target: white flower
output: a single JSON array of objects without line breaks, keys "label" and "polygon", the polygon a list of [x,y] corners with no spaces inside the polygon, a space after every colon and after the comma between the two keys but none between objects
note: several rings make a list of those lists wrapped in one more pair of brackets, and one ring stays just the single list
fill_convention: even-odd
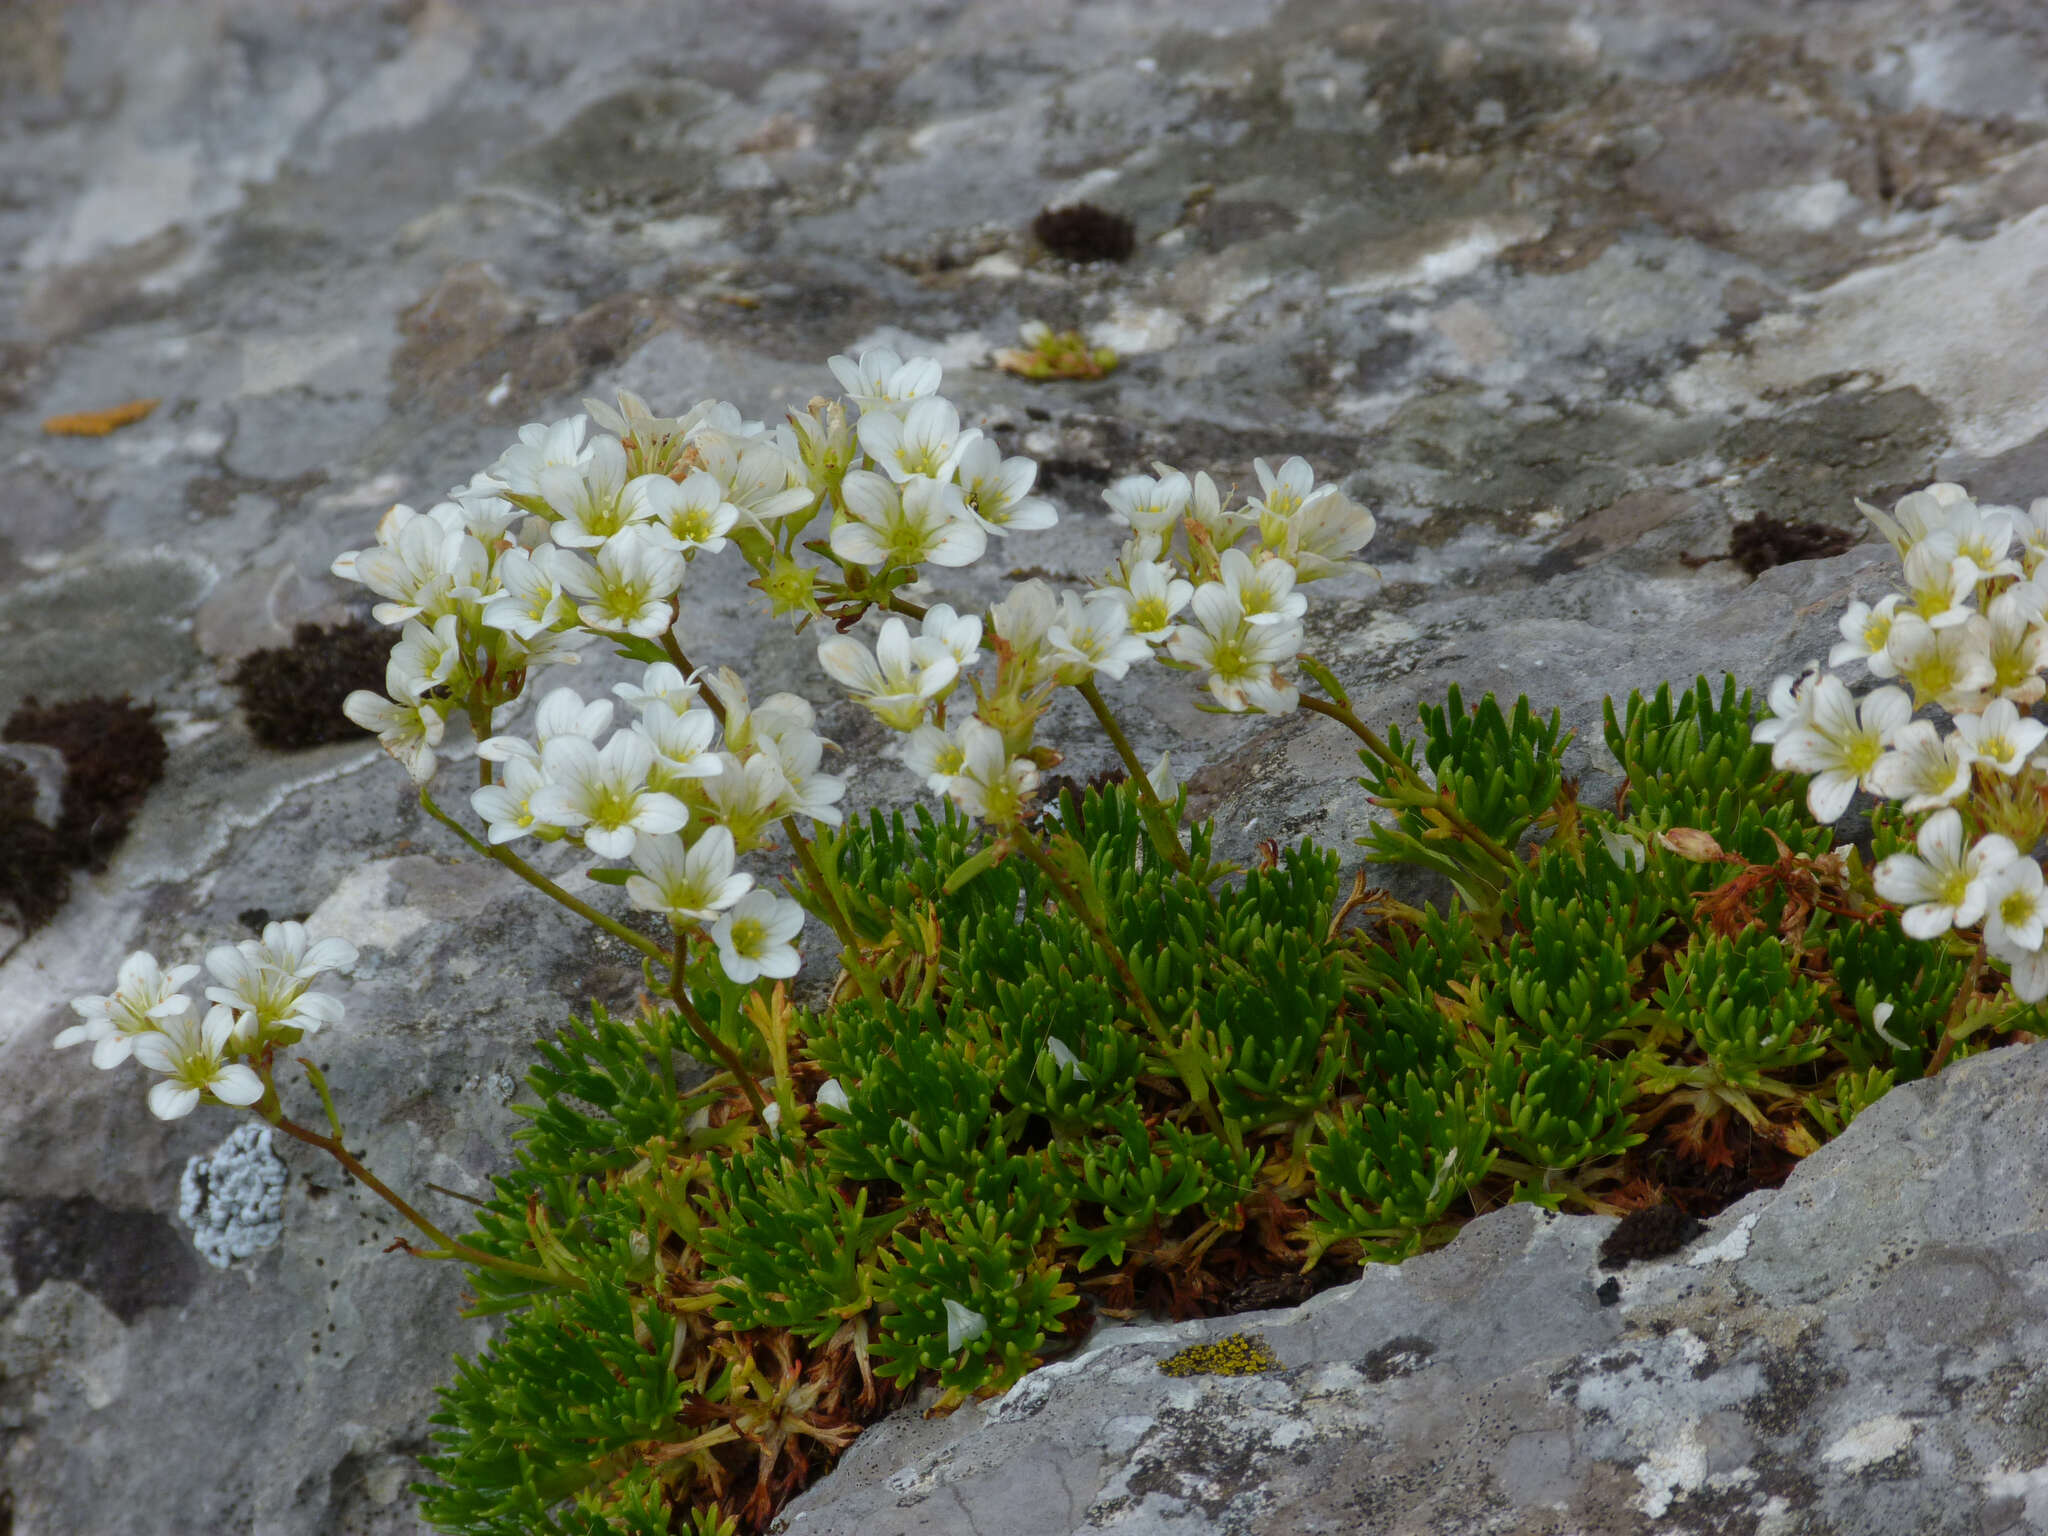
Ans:
[{"label": "white flower", "polygon": [[699,550],[710,555],[720,552],[726,545],[726,536],[740,519],[740,509],[725,499],[719,480],[706,470],[693,470],[680,485],[662,476],[659,483],[669,489],[650,488],[646,499],[653,512],[653,521],[643,529],[649,537],[679,552]]},{"label": "white flower", "polygon": [[675,616],[670,601],[682,584],[686,564],[680,552],[663,547],[633,528],[609,538],[597,552],[595,569],[578,560],[564,560],[559,573],[564,588],[586,599],[577,609],[578,618],[591,629],[607,633],[623,632],[650,640],[668,630]]},{"label": "white flower", "polygon": [[1256,626],[1249,623],[1237,601],[1221,583],[1211,582],[1196,589],[1191,606],[1192,623],[1180,623],[1169,644],[1169,653],[1176,659],[1208,673],[1207,684],[1215,701],[1228,711],[1290,712],[1298,705],[1298,692],[1274,670],[1297,655],[1303,636],[1299,623],[1289,622]]},{"label": "white flower", "polygon": [[850,1112],[850,1098],[837,1077],[829,1078],[819,1085],[815,1095],[815,1101],[819,1106],[832,1108],[843,1114]]},{"label": "white flower", "polygon": [[486,472],[488,477],[513,494],[528,497],[541,497],[541,473],[549,467],[579,469],[590,460],[590,451],[583,442],[588,420],[580,415],[549,424],[533,423],[519,428],[519,443],[505,450]]},{"label": "white flower", "polygon": [[724,974],[736,984],[748,984],[762,976],[785,978],[796,975],[800,960],[793,942],[803,927],[803,911],[793,902],[756,889],[740,899],[733,907],[719,916],[712,931]]},{"label": "white flower", "polygon": [[574,563],[574,558],[549,543],[531,551],[518,547],[501,552],[493,569],[500,588],[484,607],[480,615],[482,624],[529,639],[571,619],[574,607],[563,591],[559,572],[563,562]]},{"label": "white flower", "polygon": [[537,824],[531,806],[532,795],[547,782],[536,761],[516,756],[505,763],[501,782],[476,789],[471,794],[471,806],[487,824],[487,841],[494,845],[511,842],[534,832]]},{"label": "white flower", "polygon": [[409,679],[395,666],[387,665],[387,690],[393,697],[384,697],[365,690],[352,691],[343,701],[343,713],[354,723],[377,734],[381,746],[406,768],[414,783],[425,784],[433,778],[438,764],[435,751],[445,732],[444,704],[428,697],[414,696],[408,690]]},{"label": "white flower", "polygon": [[934,564],[954,568],[972,563],[985,551],[987,535],[978,522],[954,515],[947,493],[957,502],[958,489],[921,476],[899,488],[885,477],[867,470],[849,471],[841,484],[841,499],[851,518],[832,528],[829,541],[832,554],[848,563],[866,566]]},{"label": "white flower", "polygon": [[[1206,472],[1197,472],[1192,478],[1192,494],[1186,513],[1211,534],[1213,544],[1219,549],[1229,547],[1246,528],[1256,523],[1256,514],[1243,509],[1225,511],[1223,499],[1212,477]],[[1176,472],[1170,465],[1155,462],[1154,471],[1163,478]]]},{"label": "white flower", "polygon": [[2021,557],[2029,578],[2036,574],[2048,559],[2048,498],[2036,498],[2026,511],[2018,513],[2014,519],[2014,531],[2021,544]]},{"label": "white flower", "polygon": [[1010,649],[1027,676],[1026,688],[1033,686],[1058,668],[1045,653],[1049,631],[1058,618],[1061,609],[1050,588],[1041,580],[1033,578],[1017,584],[1006,597],[989,610],[990,627]]},{"label": "white flower", "polygon": [[343,553],[331,566],[335,574],[360,582],[387,599],[371,609],[378,622],[394,626],[422,616],[430,622],[455,611],[459,601],[479,595],[490,565],[486,549],[462,526],[459,509],[445,503],[449,516],[420,515],[402,504],[389,510],[378,528],[378,548]]},{"label": "white flower", "polygon": [[773,761],[783,778],[785,787],[777,803],[777,815],[802,814],[829,825],[841,825],[844,817],[837,804],[846,794],[847,778],[818,772],[825,742],[814,733],[806,729],[783,731],[758,741],[758,754]]},{"label": "white flower", "polygon": [[1277,551],[1294,566],[1302,583],[1319,579],[1339,571],[1342,562],[1372,540],[1377,522],[1369,510],[1352,500],[1337,487],[1329,486],[1319,489],[1288,522],[1284,542]]},{"label": "white flower", "polygon": [[1255,625],[1276,624],[1299,619],[1306,611],[1306,597],[1294,591],[1297,573],[1286,559],[1274,555],[1255,564],[1241,549],[1225,549],[1220,558],[1220,580],[1239,605],[1248,623]]},{"label": "white flower", "polygon": [[1812,720],[1813,685],[1820,675],[1820,663],[1810,662],[1800,674],[1781,674],[1773,681],[1766,700],[1773,714],[1754,724],[1751,731],[1751,741],[1768,744],[1776,742],[1789,730],[1808,727]]},{"label": "white flower", "polygon": [[777,761],[762,753],[743,760],[729,752],[720,754],[721,773],[705,783],[703,794],[710,813],[717,824],[728,828],[742,851],[761,845],[767,825],[780,817],[780,805],[790,789]]},{"label": "white flower", "polygon": [[1973,760],[1989,765],[2002,775],[2012,776],[2025,766],[2028,757],[2048,736],[2048,725],[2030,717],[2022,718],[2017,708],[2008,699],[1998,699],[1989,704],[1980,714],[1956,716],[1954,724]]},{"label": "white flower", "polygon": [[1787,732],[1774,746],[1773,766],[1813,775],[1807,793],[1809,809],[1817,823],[1834,823],[1846,810],[1858,786],[1868,778],[1881,760],[1892,733],[1904,725],[1912,714],[1912,704],[1903,690],[1887,687],[1875,690],[1858,704],[1840,679],[1826,674],[1814,683],[1812,723]]},{"label": "white flower", "polygon": [[1165,805],[1172,806],[1178,798],[1179,782],[1171,767],[1170,752],[1163,752],[1145,777],[1155,798]]},{"label": "white flower", "polygon": [[1017,821],[1027,796],[1038,787],[1039,770],[1028,758],[1009,756],[1001,733],[980,720],[969,720],[961,728],[962,763],[958,772],[947,781],[947,793],[969,815],[1003,826]]},{"label": "white flower", "polygon": [[390,656],[389,672],[402,682],[405,694],[414,699],[450,681],[462,659],[457,618],[448,613],[437,620],[431,630],[417,620],[407,622]]},{"label": "white flower", "polygon": [[1141,533],[1168,534],[1178,524],[1190,501],[1192,489],[1187,476],[1176,470],[1156,479],[1141,474],[1122,477],[1101,494],[1110,507],[1112,521],[1128,526]]},{"label": "white flower", "polygon": [[953,657],[960,669],[965,670],[975,665],[979,658],[984,623],[979,616],[957,614],[950,604],[940,603],[929,607],[921,621],[921,637],[940,646]]},{"label": "white flower", "polygon": [[942,1301],[947,1321],[947,1349],[949,1354],[957,1353],[968,1343],[982,1336],[987,1331],[988,1321],[985,1315],[949,1298]]},{"label": "white flower", "polygon": [[678,710],[662,705],[644,708],[632,729],[645,738],[656,754],[648,775],[651,788],[670,793],[678,792],[686,781],[714,777],[723,771],[718,754],[711,749],[716,729],[716,718],[706,707]]},{"label": "white flower", "polygon": [[94,1065],[104,1069],[116,1066],[129,1057],[136,1038],[161,1027],[161,1021],[188,1013],[193,1003],[180,990],[200,972],[197,965],[181,965],[164,972],[148,951],[130,953],[118,969],[116,992],[103,996],[84,996],[72,999],[69,1007],[84,1021],[60,1031],[53,1042],[57,1049],[91,1041]]},{"label": "white flower", "polygon": [[1643,842],[1634,836],[1602,825],[1598,830],[1604,849],[1616,865],[1622,868],[1641,871],[1647,867],[1647,853]]},{"label": "white flower", "polygon": [[1965,613],[1965,623],[1941,629],[1933,628],[1916,613],[1902,612],[1896,616],[1885,647],[1900,680],[1911,687],[1916,708],[1938,705],[1953,714],[1976,708],[1997,676],[1990,655],[1990,626],[1981,614]]},{"label": "white flower", "polygon": [[693,679],[685,678],[681,671],[671,663],[665,661],[648,664],[639,684],[616,683],[611,690],[638,711],[659,706],[680,713],[696,705],[701,695],[701,689]]},{"label": "white flower", "polygon": [[1192,598],[1194,587],[1190,582],[1177,576],[1172,565],[1161,561],[1143,560],[1126,565],[1121,585],[1105,589],[1115,592],[1128,608],[1129,628],[1134,635],[1147,642],[1163,643],[1170,639],[1176,617]]},{"label": "white flower", "polygon": [[1281,518],[1289,518],[1308,502],[1315,489],[1314,474],[1307,461],[1299,456],[1290,456],[1276,473],[1263,458],[1255,459],[1253,467],[1261,488],[1260,496],[1248,504],[1256,510]]},{"label": "white flower", "polygon": [[1961,815],[1953,809],[1944,809],[1929,817],[1917,837],[1918,854],[1895,854],[1879,862],[1873,874],[1876,891],[1885,900],[1908,908],[1900,920],[1905,933],[1917,939],[1930,940],[1952,928],[1969,928],[1985,914],[1988,880],[2019,855],[2011,841],[2000,835],[1987,835],[1966,851]]},{"label": "white flower", "polygon": [[990,532],[1003,536],[1022,531],[1037,531],[1056,526],[1059,517],[1051,501],[1029,495],[1039,469],[1035,461],[1021,456],[1003,458],[996,444],[981,437],[963,449],[954,473],[968,515]]},{"label": "white flower", "polygon": [[1988,952],[2009,964],[2014,994],[2023,1002],[2036,1002],[2048,995],[2048,955],[2042,951],[2044,924],[2048,924],[2048,894],[2039,864],[2032,858],[2019,856],[1988,878],[1985,891],[1986,907],[1983,934]]},{"label": "white flower", "polygon": [[1876,1004],[1872,1011],[1871,1021],[1874,1031],[1889,1045],[1896,1051],[1907,1051],[1912,1049],[1907,1042],[1892,1034],[1887,1027],[1888,1021],[1895,1011],[1895,1004],[1889,1001],[1884,1001]]},{"label": "white flower", "polygon": [[551,690],[536,710],[534,743],[509,735],[492,736],[478,745],[478,756],[486,760],[501,762],[521,759],[538,766],[547,743],[559,736],[574,735],[592,742],[610,725],[614,707],[610,700],[585,701],[572,687],[562,686]]},{"label": "white flower", "polygon": [[877,348],[864,351],[857,361],[840,354],[828,359],[828,364],[849,399],[866,411],[901,406],[936,394],[943,377],[939,361],[923,356],[904,362],[892,348]]},{"label": "white flower", "polygon": [[1887,655],[1885,649],[1896,609],[1903,600],[1901,594],[1891,594],[1883,598],[1874,606],[1859,600],[1851,603],[1838,624],[1843,639],[1830,650],[1827,663],[1831,667],[1841,667],[1851,660],[1865,659],[1872,675],[1883,677],[1895,676],[1896,668]]},{"label": "white flower", "polygon": [[935,396],[917,400],[897,411],[866,411],[857,424],[857,437],[862,449],[890,479],[902,484],[920,476],[939,481],[950,480],[964,452],[982,437],[977,429],[962,429],[957,410],[949,401]]},{"label": "white flower", "polygon": [[945,694],[958,676],[960,663],[954,653],[935,637],[921,636],[913,641],[902,618],[893,616],[883,624],[874,655],[855,635],[833,634],[819,645],[818,658],[825,671],[886,725],[898,731],[911,731],[923,722],[928,705]]},{"label": "white flower", "polygon": [[632,858],[639,872],[626,881],[627,896],[635,907],[686,921],[715,922],[722,911],[734,905],[754,886],[753,876],[733,871],[736,848],[731,832],[721,825],[707,828],[686,851],[680,836],[641,837]]},{"label": "white flower", "polygon": [[[606,435],[593,440],[587,462],[577,467],[551,466],[540,471],[541,496],[558,516],[549,529],[554,543],[567,548],[596,548],[633,523],[649,520],[654,514],[643,487],[629,497],[625,448],[617,438]],[[648,477],[634,479],[636,488]]]},{"label": "white flower", "polygon": [[684,803],[647,785],[655,751],[645,738],[629,731],[619,731],[600,750],[581,736],[566,735],[550,740],[542,751],[542,768],[549,782],[534,793],[529,804],[536,821],[580,833],[585,846],[603,858],[629,858],[641,833],[656,835],[678,831],[689,819]]},{"label": "white flower", "polygon": [[1901,802],[1909,815],[1946,805],[1963,795],[1972,784],[1971,756],[1960,736],[1944,737],[1931,721],[1911,720],[1892,735],[1890,749],[1870,773],[1873,792]]},{"label": "white flower", "polygon": [[2015,508],[1980,506],[1970,500],[1949,507],[1946,530],[1955,543],[1957,557],[1968,562],[1973,572],[1973,582],[2023,574],[2020,562],[2009,557],[2014,530]]},{"label": "white flower", "polygon": [[214,947],[206,956],[206,965],[217,984],[206,988],[207,999],[234,1012],[237,1048],[254,1050],[279,1030],[294,1029],[309,1035],[342,1019],[345,1010],[338,999],[308,989],[323,971],[354,964],[357,951],[343,940],[330,939],[308,946],[305,930],[297,923],[267,925],[262,940]]},{"label": "white flower", "polygon": [[2038,610],[2040,592],[2029,585],[2014,588],[1996,595],[1988,607],[1988,656],[1994,675],[1989,687],[1993,693],[2016,704],[2030,705],[2039,701],[2048,691],[2041,673],[2048,665],[2048,631]]},{"label": "white flower", "polygon": [[1150,645],[1128,632],[1128,607],[1112,592],[1096,591],[1084,600],[1072,591],[1062,594],[1060,618],[1047,630],[1047,647],[1062,665],[1057,675],[1062,682],[1077,686],[1096,673],[1118,680],[1125,676],[1132,663],[1150,658]]},{"label": "white flower", "polygon": [[801,463],[786,456],[774,442],[739,436],[723,430],[704,430],[694,443],[705,466],[717,483],[724,499],[751,528],[763,532],[767,523],[816,506],[817,494],[809,486]]},{"label": "white flower", "polygon": [[1951,509],[1968,503],[1970,499],[1962,486],[1940,481],[1899,500],[1890,516],[1859,499],[1855,503],[1865,516],[1892,544],[1903,560],[1914,546],[1936,531],[1946,528]]},{"label": "white flower", "polygon": [[965,751],[960,739],[960,729],[968,722],[964,719],[949,727],[927,724],[917,726],[902,746],[902,762],[922,779],[933,794],[944,795],[951,779],[962,770],[965,760]]},{"label": "white flower", "polygon": [[166,1080],[153,1085],[148,1096],[149,1109],[161,1120],[173,1120],[189,1114],[207,1093],[223,1104],[242,1106],[258,1103],[264,1092],[261,1080],[247,1064],[228,1062],[224,1057],[236,1028],[235,1016],[226,1006],[211,1008],[202,1022],[187,1014],[166,1019],[161,1030],[136,1039],[135,1057],[143,1066],[166,1075]]},{"label": "white flower", "polygon": [[1904,579],[1916,614],[1936,631],[1967,622],[1974,612],[1969,603],[1979,576],[1974,563],[1958,554],[1955,538],[1944,531],[1933,534],[1913,548],[1904,561]]}]

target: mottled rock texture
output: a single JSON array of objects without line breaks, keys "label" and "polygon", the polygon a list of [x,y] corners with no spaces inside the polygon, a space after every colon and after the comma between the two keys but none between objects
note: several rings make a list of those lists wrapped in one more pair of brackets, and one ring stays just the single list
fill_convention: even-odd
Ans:
[{"label": "mottled rock texture", "polygon": [[[1735,524],[1760,514],[1851,529],[1853,495],[1884,499],[1942,472],[2002,500],[2048,492],[2048,15],[2029,0],[1475,2],[775,0],[726,4],[17,0],[0,11],[0,701],[128,692],[159,707],[172,754],[124,843],[33,939],[0,927],[0,1514],[19,1536],[210,1531],[319,1536],[415,1529],[407,1494],[448,1355],[482,1343],[454,1273],[385,1254],[386,1214],[294,1148],[281,1243],[216,1272],[174,1222],[181,1168],[232,1128],[220,1110],[161,1126],[142,1109],[142,1078],[49,1052],[69,996],[105,989],[128,948],[191,958],[269,917],[302,917],[358,946],[345,1026],[317,1041],[358,1143],[394,1183],[474,1191],[502,1161],[531,1041],[589,998],[630,1002],[632,966],[458,851],[371,747],[260,748],[228,684],[243,656],[357,611],[326,566],[398,498],[424,505],[493,456],[517,425],[625,384],[666,405],[722,394],[761,414],[831,388],[823,357],[876,341],[935,350],[972,421],[1043,462],[1062,528],[1005,546],[943,595],[979,604],[1017,567],[1085,576],[1115,547],[1099,489],[1160,456],[1244,483],[1253,456],[1301,452],[1380,513],[1379,569],[1316,586],[1310,632],[1370,719],[1400,719],[1455,679],[1563,710],[1589,797],[1612,789],[1595,745],[1601,695],[1727,668],[1752,686],[1824,649],[1835,610],[1885,581],[1871,549],[1751,575],[1726,558]],[[1287,1376],[1154,1391],[1060,1486],[1072,1512],[1108,1496],[1134,1522],[1178,1499],[1217,1529],[1289,1529],[1244,1492],[1259,1480],[1310,1529],[1732,1530],[2021,1530],[2042,1522],[2027,1229],[1986,1219],[1857,1292],[1911,1156],[1952,1168],[1943,1214],[2019,1197],[2027,1147],[1932,1114],[1966,1090],[1942,1082],[1902,1098],[1756,1217],[1774,1263],[1690,1270],[1691,1299],[1629,1276],[1617,1309],[1588,1299],[1600,1224],[1497,1215],[1455,1249],[1272,1328]],[[1171,744],[1235,853],[1268,835],[1347,842],[1366,817],[1333,727],[1210,718],[1155,673],[1116,692],[1146,752]],[[702,590],[696,657],[826,698],[809,646],[752,615],[742,592]],[[1128,359],[1102,383],[1035,386],[984,366],[1026,319],[1089,327]],[[1085,198],[1134,221],[1129,261],[1075,269],[1033,246],[1038,210]],[[854,709],[827,708],[866,805],[915,789]],[[105,438],[45,437],[42,419],[140,397],[163,403]],[[2019,1127],[2042,1096],[1998,1057],[1966,1080]],[[1847,1247],[1832,1281],[1800,1281],[1791,1231],[1823,1219]],[[1045,1415],[1090,1377],[1142,1367],[1149,1344],[1048,1382]],[[1108,759],[1077,710],[1056,722],[1083,773]],[[1206,1448],[1232,1392],[1270,1427]],[[1538,1302],[1499,1276],[1569,1274],[1578,1289]],[[1892,1402],[1855,1353],[1911,1363]],[[969,1419],[889,1434],[985,1434]]]}]

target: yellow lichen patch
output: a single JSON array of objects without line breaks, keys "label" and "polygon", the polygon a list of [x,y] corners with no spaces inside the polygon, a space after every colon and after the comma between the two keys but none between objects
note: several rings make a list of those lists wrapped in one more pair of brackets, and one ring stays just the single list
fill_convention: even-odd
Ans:
[{"label": "yellow lichen patch", "polygon": [[134,400],[100,410],[58,415],[45,419],[41,430],[50,435],[85,436],[95,437],[104,436],[117,429],[140,421],[150,414],[160,402],[156,397]]},{"label": "yellow lichen patch", "polygon": [[1241,1376],[1257,1374],[1280,1368],[1280,1360],[1262,1339],[1240,1331],[1209,1343],[1190,1346],[1160,1361],[1163,1373],[1176,1377],[1203,1375]]}]

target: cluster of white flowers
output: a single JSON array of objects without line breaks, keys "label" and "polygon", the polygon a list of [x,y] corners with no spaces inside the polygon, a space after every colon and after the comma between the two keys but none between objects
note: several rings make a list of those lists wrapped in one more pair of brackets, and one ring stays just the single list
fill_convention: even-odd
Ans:
[{"label": "cluster of white flowers", "polygon": [[261,939],[216,947],[204,959],[216,983],[204,990],[212,1005],[202,1018],[183,989],[200,974],[200,966],[185,964],[164,971],[151,953],[138,951],[122,962],[113,994],[75,998],[70,1005],[82,1021],[61,1031],[53,1042],[58,1049],[90,1042],[94,1066],[110,1070],[131,1057],[162,1076],[147,1096],[151,1110],[165,1121],[189,1114],[205,1096],[229,1105],[252,1106],[264,1097],[264,1082],[249,1063],[343,1018],[340,1001],[310,988],[323,972],[353,965],[357,951],[339,939],[312,941],[296,921],[267,924]]},{"label": "cluster of white flowers", "polygon": [[[1306,599],[1297,587],[1333,572],[1375,532],[1373,516],[1295,457],[1275,469],[1257,460],[1260,495],[1233,509],[1206,472],[1191,477],[1167,465],[1120,480],[1103,494],[1115,521],[1132,530],[1117,560],[1091,592],[1056,592],[1037,578],[1020,582],[988,612],[986,629],[996,663],[993,683],[982,676],[984,622],[940,604],[924,612],[915,634],[901,615],[883,618],[873,647],[844,632],[822,642],[818,656],[828,674],[888,726],[908,736],[904,759],[932,788],[975,816],[1000,823],[1014,819],[1035,787],[1046,753],[1033,746],[1034,727],[1055,688],[1125,677],[1131,666],[1152,657],[1199,674],[1222,711],[1291,712],[1300,697],[1286,670],[1301,653]],[[832,364],[863,410],[858,440],[878,469],[848,471],[843,490],[847,516],[831,537],[834,554],[871,563],[884,558],[879,531],[917,525],[885,554],[888,560],[964,564],[982,551],[979,528],[962,529],[956,512],[961,499],[980,523],[999,505],[1005,512],[993,531],[1051,525],[1052,509],[1025,496],[1036,468],[1024,459],[1001,460],[979,440],[960,453],[957,412],[932,393],[905,405],[913,390],[937,390],[938,364],[871,353]],[[964,684],[976,695],[973,713],[948,717],[948,700]],[[947,510],[922,521],[904,509],[928,506]],[[870,496],[887,506],[887,518],[863,509]]]},{"label": "cluster of white flowers", "polygon": [[[1918,853],[1889,856],[1873,872],[1878,895],[1906,907],[1905,931],[1923,939],[1981,924],[1985,948],[2010,967],[2015,995],[2029,1003],[2048,995],[2048,893],[2034,851],[2048,825],[2048,754],[2037,756],[2048,730],[2031,712],[2048,687],[2048,497],[2021,508],[1978,504],[1957,484],[1937,483],[1901,499],[1890,514],[1857,503],[1901,557],[1905,591],[1847,609],[1828,666],[1861,662],[1882,684],[1858,701],[1839,677],[1814,664],[1798,677],[1780,676],[1769,693],[1772,716],[1756,725],[1754,739],[1773,743],[1773,765],[1809,775],[1808,808],[1824,824],[1839,820],[1859,788],[1925,817],[1917,832]],[[1944,713],[1948,726],[1915,715],[1928,708]]]}]

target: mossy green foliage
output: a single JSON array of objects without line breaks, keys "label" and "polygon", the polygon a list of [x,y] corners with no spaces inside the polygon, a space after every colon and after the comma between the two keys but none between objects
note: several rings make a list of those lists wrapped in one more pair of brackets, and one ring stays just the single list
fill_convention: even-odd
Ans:
[{"label": "mossy green foliage", "polygon": [[[1247,871],[1218,864],[1206,826],[1188,831],[1184,867],[1159,855],[1128,786],[1066,792],[1039,825],[1050,866],[992,855],[985,834],[954,814],[876,815],[817,845],[878,984],[871,1000],[847,985],[821,1014],[701,979],[698,1006],[765,1078],[788,1040],[781,1125],[764,1132],[728,1082],[693,1092],[676,1087],[684,1035],[670,1015],[593,1016],[542,1048],[522,1151],[470,1241],[563,1276],[559,1291],[479,1273],[479,1307],[511,1312],[506,1334],[447,1388],[427,1518],[475,1534],[666,1530],[664,1508],[757,1530],[873,1417],[927,1384],[943,1406],[1005,1389],[1103,1313],[1229,1311],[1240,1290],[1309,1270],[1332,1277],[1446,1242],[1471,1215],[1514,1199],[1579,1210],[1624,1211],[1688,1189],[1698,1203],[1771,1181],[1899,1080],[2018,1028],[2018,1018],[1958,1006],[1963,962],[1899,932],[1749,737],[1750,696],[1704,683],[1608,711],[1606,741],[1628,777],[1616,814],[1576,804],[1557,718],[1453,697],[1395,749],[1426,765],[1456,812],[1372,771],[1363,783],[1396,813],[1370,849],[1442,873],[1457,895],[1423,910],[1360,893],[1341,906],[1338,856],[1306,842]],[[1514,855],[1505,867],[1445,830],[1457,818]]]}]

